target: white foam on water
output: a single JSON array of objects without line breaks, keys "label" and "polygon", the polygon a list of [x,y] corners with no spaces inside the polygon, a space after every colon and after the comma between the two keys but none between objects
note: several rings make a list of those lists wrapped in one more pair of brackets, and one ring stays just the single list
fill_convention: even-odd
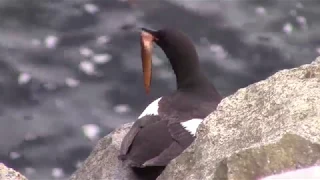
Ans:
[{"label": "white foam on water", "polygon": [[291,34],[293,31],[293,25],[290,23],[285,23],[283,26],[283,32],[285,32],[287,34]]},{"label": "white foam on water", "polygon": [[80,54],[85,57],[89,57],[92,56],[93,52],[90,48],[86,47],[80,47],[79,50]]},{"label": "white foam on water", "polygon": [[216,58],[221,59],[219,60],[224,59],[228,56],[228,54],[222,46],[217,44],[211,44],[209,48],[210,48],[210,52],[211,50],[214,54],[215,53]]},{"label": "white foam on water", "polygon": [[57,45],[59,41],[58,37],[53,35],[50,35],[46,37],[44,41],[45,46],[50,49],[56,48]]},{"label": "white foam on water", "polygon": [[116,113],[123,114],[129,112],[131,110],[129,106],[130,105],[124,104],[118,104],[120,105],[116,105],[114,108],[114,110]]},{"label": "white foam on water", "polygon": [[89,3],[85,4],[84,7],[85,11],[91,14],[95,14],[100,11],[99,7],[97,5]]},{"label": "white foam on water", "polygon": [[96,74],[95,70],[95,66],[92,62],[85,60],[81,62],[80,63],[79,67],[81,71],[88,75],[92,75]]},{"label": "white foam on water", "polygon": [[21,73],[20,75],[19,73],[18,80],[18,84],[23,85],[29,83],[31,79],[31,75],[27,73]]},{"label": "white foam on water", "polygon": [[255,8],[255,12],[260,15],[265,15],[266,13],[266,9],[264,8],[265,7],[259,6]]},{"label": "white foam on water", "polygon": [[98,43],[96,44],[102,45],[108,43],[110,41],[110,37],[106,36],[99,36],[96,41]]},{"label": "white foam on water", "polygon": [[318,47],[317,49],[316,47],[316,51],[319,55],[320,53],[320,47]]},{"label": "white foam on water", "polygon": [[92,59],[94,63],[95,62],[97,64],[104,64],[108,62],[112,59],[112,56],[109,54],[97,54],[95,55],[94,55]]},{"label": "white foam on water", "polygon": [[12,151],[12,152],[9,153],[10,158],[13,160],[17,159],[21,157],[21,154],[17,152]]},{"label": "white foam on water", "polygon": [[82,130],[84,134],[87,138],[91,140],[95,140],[99,138],[99,133],[100,135],[101,130],[99,126],[95,124],[86,124],[82,126]]},{"label": "white foam on water", "polygon": [[30,133],[26,133],[24,139],[24,140],[29,141],[31,141],[37,139],[38,136],[36,134],[32,133],[28,132]]},{"label": "white foam on water", "polygon": [[308,27],[307,19],[303,16],[298,16],[297,15],[296,20],[300,25],[302,28],[307,29]]},{"label": "white foam on water", "polygon": [[35,173],[36,171],[37,170],[31,167],[25,167],[24,170],[27,175],[31,175]]},{"label": "white foam on water", "polygon": [[71,88],[76,87],[79,85],[80,81],[76,79],[68,77],[68,78],[65,79],[65,84],[69,87],[73,87]]},{"label": "white foam on water", "polygon": [[52,173],[51,173],[53,177],[58,179],[59,178],[63,177],[64,176],[64,172],[62,168],[53,168],[52,171]]}]

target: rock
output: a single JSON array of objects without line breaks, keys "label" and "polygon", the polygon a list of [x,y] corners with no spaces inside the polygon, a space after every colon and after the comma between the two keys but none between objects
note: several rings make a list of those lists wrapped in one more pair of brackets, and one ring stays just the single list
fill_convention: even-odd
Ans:
[{"label": "rock", "polygon": [[[224,99],[219,105],[216,111],[207,117],[203,124],[198,129],[196,141],[179,156],[170,163],[158,180],[203,180],[210,179],[250,180],[268,176],[290,170],[299,169],[320,164],[320,62],[320,58],[312,64],[289,70],[284,70],[279,72],[267,79],[239,90],[234,94]],[[99,180],[105,179],[128,180],[141,180],[132,170],[124,165],[118,158],[121,141],[133,124],[129,123],[124,125],[100,140],[90,155],[80,168],[71,176],[70,180]]]},{"label": "rock", "polygon": [[305,168],[319,164],[320,156],[320,57],[311,64],[305,65],[292,69],[279,71],[272,76],[262,81],[241,89],[234,94],[222,100],[218,106],[216,111],[209,115],[199,127],[196,140],[179,156],[172,161],[157,180],[218,180],[222,179],[227,180],[253,180],[287,171]]},{"label": "rock", "polygon": [[3,163],[0,163],[0,180],[27,180],[27,178],[22,175],[18,172],[14,170],[11,168],[6,167]]},{"label": "rock", "polygon": [[102,180],[106,179],[125,180],[138,180],[134,173],[130,169],[123,165],[121,161],[118,160],[119,151],[122,140],[126,133],[131,129],[132,123],[127,123],[129,124],[125,124],[108,135],[100,140],[99,140],[97,144],[89,156],[84,162],[80,168],[71,176],[70,180]]},{"label": "rock", "polygon": [[134,171],[123,163],[118,158],[120,147],[122,140],[127,133],[130,129],[133,123],[123,124],[122,126],[100,140],[99,140],[97,144],[89,156],[84,162],[80,168],[71,176],[70,180],[133,180],[147,180],[154,179],[159,175],[163,168],[151,168],[140,170],[136,170]]},{"label": "rock", "polygon": [[[315,164],[317,164],[317,162],[320,158],[320,144],[315,144],[308,140],[297,135],[289,134],[285,134],[278,142],[265,145],[264,146],[254,147],[244,150],[234,154],[227,158],[224,158],[217,166],[217,173],[221,173],[222,177],[216,176],[220,178],[245,180],[256,179],[258,177],[264,177],[280,171],[285,167],[287,169],[293,169],[305,167]],[[225,171],[228,170],[228,173]]]}]

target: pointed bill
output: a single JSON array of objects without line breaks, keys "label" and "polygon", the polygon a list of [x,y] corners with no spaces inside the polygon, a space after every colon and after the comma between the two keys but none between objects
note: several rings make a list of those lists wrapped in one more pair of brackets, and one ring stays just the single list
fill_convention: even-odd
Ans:
[{"label": "pointed bill", "polygon": [[152,56],[153,42],[154,38],[150,33],[143,31],[141,33],[140,44],[141,42],[141,53],[142,63],[144,82],[144,86],[147,94],[148,93],[150,92],[150,88],[152,75]]}]

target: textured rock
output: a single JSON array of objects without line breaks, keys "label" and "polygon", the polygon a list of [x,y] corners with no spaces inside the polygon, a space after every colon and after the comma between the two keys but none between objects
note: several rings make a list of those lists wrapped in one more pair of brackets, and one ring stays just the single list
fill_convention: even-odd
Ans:
[{"label": "textured rock", "polygon": [[122,126],[100,140],[99,140],[97,144],[89,156],[85,161],[81,167],[71,176],[70,180],[147,180],[156,179],[163,170],[163,167],[154,167],[141,169],[137,169],[134,171],[118,159],[119,152],[122,140],[127,133],[130,129],[133,123],[123,124]]},{"label": "textured rock", "polygon": [[158,180],[218,180],[222,179],[239,180],[252,180],[289,170],[307,167],[318,164],[320,157],[320,62],[320,57],[316,61],[311,64],[288,70],[283,70],[277,73],[265,80],[241,89],[234,94],[222,100],[216,111],[209,115],[204,122],[199,128],[197,134],[197,138],[191,146],[169,164]]},{"label": "textured rock", "polygon": [[26,178],[18,172],[17,172],[11,168],[6,167],[3,163],[0,163],[0,180],[27,180],[27,178]]},{"label": "textured rock", "polygon": [[79,169],[71,176],[70,180],[105,180],[109,179],[120,180],[136,180],[137,178],[133,172],[121,163],[118,159],[119,151],[122,139],[129,130],[133,123],[129,123],[124,125],[120,128],[117,129],[105,137],[99,140],[97,144],[89,156],[85,161],[80,169]]},{"label": "textured rock", "polygon": [[[230,179],[245,180],[256,179],[259,177],[264,177],[274,173],[275,172],[279,173],[284,166],[288,170],[292,170],[298,168],[307,167],[311,165],[317,164],[317,160],[320,160],[320,144],[315,144],[299,136],[290,134],[285,134],[278,142],[267,145],[256,147],[250,148],[239,152],[234,154],[229,157],[225,158],[219,163],[218,162],[217,168],[222,177],[216,176],[222,179]],[[224,172],[228,169],[228,173]]]}]

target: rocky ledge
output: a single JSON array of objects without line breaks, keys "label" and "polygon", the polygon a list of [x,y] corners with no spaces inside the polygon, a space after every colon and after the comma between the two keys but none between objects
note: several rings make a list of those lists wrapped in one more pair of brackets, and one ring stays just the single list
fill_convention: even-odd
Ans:
[{"label": "rocky ledge", "polygon": [[99,141],[89,156],[85,161],[80,169],[79,169],[71,176],[70,180],[103,180],[107,179],[122,180],[138,180],[134,173],[132,172],[130,168],[123,166],[122,162],[118,160],[119,151],[122,140],[126,134],[130,129],[133,123],[128,123],[117,129],[105,137],[100,140]]},{"label": "rocky ledge", "polygon": [[17,172],[11,168],[6,167],[3,163],[0,163],[0,180],[27,180],[27,178],[26,178],[18,172]]},{"label": "rocky ledge", "polygon": [[[157,180],[249,180],[254,180],[289,171],[320,165],[320,63],[320,57],[312,63],[288,70],[279,71],[267,79],[238,90],[232,95],[223,99],[216,111],[209,115],[199,128],[197,134],[197,138],[192,145],[188,148],[178,157],[171,162]],[[132,180],[137,179],[131,171],[117,160],[118,152],[122,138],[129,129],[132,124],[126,124],[99,141],[97,146],[79,170],[72,175],[71,180],[98,180],[103,179]]]}]

